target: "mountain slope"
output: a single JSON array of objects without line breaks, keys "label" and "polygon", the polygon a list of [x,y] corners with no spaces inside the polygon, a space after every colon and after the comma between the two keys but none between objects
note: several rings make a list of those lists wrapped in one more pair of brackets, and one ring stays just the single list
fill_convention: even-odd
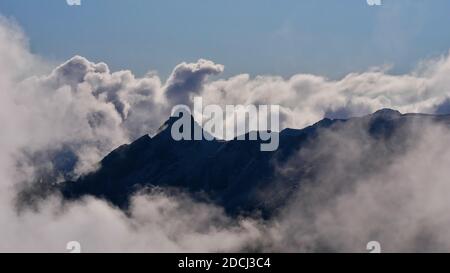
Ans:
[{"label": "mountain slope", "polygon": [[[286,129],[280,132],[280,145],[278,150],[273,152],[260,152],[260,141],[205,141],[175,141],[171,138],[170,129],[176,119],[171,117],[161,128],[160,132],[152,138],[146,135],[128,145],[124,145],[113,151],[100,162],[100,169],[94,173],[82,177],[75,181],[60,184],[60,190],[67,199],[74,199],[86,195],[91,195],[108,200],[113,204],[125,209],[129,204],[129,197],[139,190],[151,187],[175,188],[187,191],[199,198],[207,198],[224,207],[229,214],[252,213],[260,210],[267,217],[277,208],[283,205],[301,184],[316,180],[326,168],[332,170],[336,166],[327,166],[329,159],[338,148],[341,142],[333,143],[333,140],[323,141],[324,137],[331,134],[345,138],[370,139],[370,144],[365,152],[367,160],[361,160],[354,166],[345,167],[362,169],[361,176],[369,174],[387,166],[393,157],[403,153],[409,143],[407,139],[413,138],[407,133],[412,124],[424,124],[428,122],[437,122],[450,124],[450,116],[435,116],[416,114],[403,114],[389,109],[383,109],[371,115],[345,120],[335,120],[325,119],[311,126],[300,130]],[[339,177],[340,180],[355,180],[355,177]],[[384,159],[374,160],[374,155]]]}]

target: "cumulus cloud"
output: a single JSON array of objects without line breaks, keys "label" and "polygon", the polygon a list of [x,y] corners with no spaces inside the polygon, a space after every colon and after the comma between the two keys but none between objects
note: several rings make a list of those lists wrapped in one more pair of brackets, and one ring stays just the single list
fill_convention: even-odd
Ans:
[{"label": "cumulus cloud", "polygon": [[[80,56],[76,56],[48,72],[48,65],[30,53],[26,37],[16,24],[2,18],[0,23],[0,121],[2,128],[0,143],[0,222],[2,226],[0,251],[46,251],[63,252],[68,241],[79,240],[85,251],[238,251],[259,233],[251,220],[237,220],[226,217],[221,208],[192,201],[189,197],[180,194],[168,196],[162,192],[153,192],[133,198],[133,208],[126,214],[102,201],[89,199],[74,203],[65,203],[56,195],[35,204],[32,210],[16,210],[17,192],[27,180],[36,183],[51,183],[88,172],[99,160],[113,149],[138,137],[155,131],[171,113],[170,93],[177,88],[189,87],[191,92],[198,92],[207,75],[223,68],[208,61],[200,60],[198,64],[188,64],[178,67],[165,85],[155,74],[149,74],[142,78],[137,78],[129,71],[111,72],[106,64],[92,62]],[[53,176],[52,181],[42,181],[48,178]]]},{"label": "cumulus cloud", "polygon": [[16,251],[21,252],[64,252],[67,243],[74,240],[80,242],[84,252],[205,252],[238,251],[247,246],[251,246],[254,240],[260,236],[257,223],[251,220],[234,220],[225,216],[222,209],[208,204],[197,203],[182,195],[174,196],[169,196],[161,192],[149,194],[136,196],[132,203],[132,208],[128,214],[110,206],[105,202],[89,198],[74,204],[62,204],[57,198],[53,198],[40,204],[39,212],[26,211],[18,216],[12,211],[6,211],[7,214],[0,217],[2,228],[0,252]]},{"label": "cumulus cloud", "polygon": [[[394,156],[389,156],[389,147],[384,143],[378,143],[364,131],[328,132],[324,134],[313,144],[300,152],[304,156],[316,158],[317,175],[310,181],[299,181],[303,186],[274,222],[271,228],[272,239],[269,248],[279,251],[324,252],[365,252],[366,243],[370,241],[379,241],[384,252],[448,252],[450,248],[450,235],[448,231],[450,220],[446,212],[450,209],[448,198],[450,187],[448,165],[450,159],[449,140],[449,127],[430,123],[417,125],[410,124],[393,137],[398,137],[395,145],[402,145],[401,140],[409,142],[402,148],[397,147]],[[289,174],[296,171],[298,156],[280,170]]]},{"label": "cumulus cloud", "polygon": [[[131,71],[111,72],[105,63],[94,63],[80,56],[76,56],[57,67],[47,75],[31,76],[17,82],[11,78],[2,82],[9,83],[9,88],[5,88],[4,96],[8,96],[14,103],[8,102],[4,98],[4,104],[15,108],[10,110],[16,120],[25,119],[18,124],[24,128],[15,128],[15,133],[21,133],[24,139],[22,144],[28,153],[53,150],[52,154],[62,152],[66,154],[70,152],[74,153],[77,163],[74,170],[74,175],[79,175],[85,172],[109,152],[120,145],[134,140],[146,134],[153,134],[169,116],[174,101],[188,104],[188,98],[180,98],[200,91],[201,85],[208,74],[221,70],[222,66],[216,65],[210,61],[201,60],[197,63],[179,65],[166,83],[162,84],[160,78],[152,73],[142,78],[136,78]],[[26,47],[22,42],[15,47]],[[33,134],[28,133],[31,128]],[[21,51],[27,52],[26,48]]]},{"label": "cumulus cloud", "polygon": [[325,117],[336,118],[345,118],[365,115],[382,108],[393,108],[403,112],[442,113],[443,107],[449,96],[449,80],[447,76],[450,71],[450,59],[447,54],[437,59],[428,61],[419,65],[417,69],[408,74],[400,75],[392,75],[384,68],[375,68],[363,73],[352,73],[339,80],[332,80],[316,75],[298,74],[286,79],[275,76],[259,76],[252,78],[248,75],[238,75],[227,79],[206,83],[202,96],[206,104],[211,103],[222,105],[229,103],[234,104],[280,104],[284,119],[283,127],[302,128]]},{"label": "cumulus cloud", "polygon": [[224,71],[224,66],[207,60],[201,59],[196,63],[182,63],[176,66],[168,80],[165,87],[165,91],[168,98],[172,101],[174,105],[181,104],[190,104],[190,96],[194,94],[198,95],[202,90],[203,85],[208,75],[216,75]]},{"label": "cumulus cloud", "polygon": [[321,150],[322,153],[334,154],[317,183],[301,192],[277,218],[265,223],[250,219],[230,219],[217,207],[196,202],[183,195],[167,195],[160,191],[136,196],[129,214],[125,214],[102,201],[90,199],[75,203],[65,203],[56,196],[49,197],[32,210],[18,212],[14,205],[17,191],[24,181],[39,181],[50,174],[55,182],[89,172],[101,158],[115,148],[146,134],[153,134],[169,115],[173,104],[190,104],[193,96],[202,96],[205,104],[277,104],[281,106],[284,127],[304,127],[326,116],[339,118],[364,115],[384,107],[395,108],[403,112],[448,113],[450,59],[448,55],[421,63],[416,70],[404,75],[391,75],[386,69],[372,69],[363,73],[352,73],[341,79],[332,80],[316,75],[298,74],[287,79],[277,76],[258,76],[253,78],[245,74],[223,79],[209,81],[207,76],[220,74],[225,67],[208,60],[179,64],[165,82],[152,72],[141,78],[136,77],[128,70],[112,72],[105,63],[94,63],[80,56],[76,56],[49,71],[49,64],[30,53],[26,36],[14,22],[0,18],[0,123],[2,127],[0,143],[0,222],[2,226],[0,251],[63,251],[66,241],[80,240],[86,251],[235,251],[259,248],[263,250],[298,251],[343,250],[364,251],[365,241],[377,239],[389,250],[450,250],[450,236],[446,236],[448,203],[447,167],[450,157],[446,147],[448,131],[433,125],[427,130],[414,131],[418,139],[412,149],[394,159],[390,167],[347,186],[345,191],[331,195],[339,184],[333,183],[336,172],[362,160],[363,151],[370,141],[363,136],[337,136],[325,138],[335,144],[326,146],[343,150]]}]

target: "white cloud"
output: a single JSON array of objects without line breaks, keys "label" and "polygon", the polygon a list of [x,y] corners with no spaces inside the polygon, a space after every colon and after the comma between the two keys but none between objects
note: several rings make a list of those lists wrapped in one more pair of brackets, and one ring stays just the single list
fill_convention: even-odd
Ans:
[{"label": "white cloud", "polygon": [[438,59],[429,61],[411,73],[403,75],[391,75],[385,70],[373,69],[367,72],[350,74],[339,80],[330,80],[321,76],[302,74],[295,75],[288,79],[274,76],[259,76],[251,79],[248,75],[240,75],[227,79],[207,83],[202,94],[205,103],[224,104],[279,104],[286,114],[285,127],[302,128],[321,119],[325,116],[341,118],[368,114],[382,108],[394,108],[402,112],[416,112],[433,113],[448,98],[450,81],[447,76],[450,71],[450,57],[446,55]]},{"label": "white cloud", "polygon": [[[137,79],[131,71],[111,72],[106,64],[91,62],[77,55],[48,73],[49,64],[30,53],[25,34],[13,23],[3,18],[0,21],[0,123],[2,127],[0,142],[0,222],[2,227],[0,251],[63,251],[67,241],[80,240],[87,251],[234,251],[258,245],[277,250],[319,250],[321,240],[330,239],[336,249],[356,251],[375,233],[389,249],[411,250],[420,245],[411,241],[423,230],[433,231],[435,243],[423,244],[450,249],[450,239],[446,235],[448,206],[446,200],[448,191],[446,166],[450,159],[446,147],[446,131],[431,129],[406,156],[401,157],[386,171],[370,178],[354,188],[352,192],[333,198],[323,206],[318,205],[317,200],[305,199],[318,206],[313,209],[314,217],[300,213],[299,203],[293,202],[280,217],[264,225],[251,219],[235,220],[226,217],[218,207],[197,203],[184,196],[170,197],[161,193],[135,197],[131,217],[98,200],[88,199],[80,203],[62,205],[56,196],[40,204],[38,211],[26,211],[18,215],[14,205],[16,189],[21,182],[35,177],[37,169],[50,168],[61,152],[75,155],[74,176],[86,172],[100,159],[114,148],[147,133],[153,133],[168,116],[174,103],[190,104],[192,95],[202,95],[205,103],[224,104],[280,104],[285,126],[302,127],[317,121],[327,115],[340,117],[366,114],[384,107],[395,108],[403,112],[423,112],[448,111],[450,58],[447,54],[439,59],[425,62],[409,74],[393,75],[382,69],[373,69],[363,73],[350,74],[339,80],[331,80],[315,75],[298,74],[286,79],[276,76],[260,76],[252,78],[245,74],[225,79],[208,81],[207,76],[222,73],[224,66],[206,60],[178,65],[165,83],[153,73]],[[358,159],[359,141],[342,146],[355,148],[353,156],[342,162],[349,154],[345,153],[329,164],[349,164]],[[390,202],[402,201],[403,206],[393,211]],[[402,230],[402,236],[393,238],[397,230]],[[374,199],[387,201],[374,204]],[[429,187],[424,187],[423,181],[429,182]],[[17,169],[18,160],[23,165]]]},{"label": "white cloud", "polygon": [[190,96],[193,93],[198,95],[202,91],[202,87],[208,75],[216,75],[224,71],[224,65],[216,64],[208,60],[201,59],[196,63],[182,63],[176,66],[168,80],[165,87],[165,92],[169,100],[173,102],[173,105],[182,104],[189,104],[190,100]]},{"label": "white cloud", "polygon": [[[450,189],[448,165],[450,161],[449,138],[449,128],[430,123],[422,123],[417,127],[413,124],[408,125],[398,136],[405,142],[405,135],[409,136],[406,151],[396,154],[393,158],[389,157],[388,146],[378,144],[364,132],[349,129],[345,133],[329,132],[321,136],[313,146],[303,150],[305,156],[317,159],[318,175],[311,181],[302,181],[303,187],[275,222],[271,229],[272,238],[269,242],[270,248],[280,251],[320,251],[363,252],[368,241],[379,241],[384,252],[450,252],[450,237],[448,231],[450,220],[447,212],[450,208],[448,197]],[[287,172],[295,172],[296,157],[281,170]],[[371,168],[367,170],[367,163]]]},{"label": "white cloud", "polygon": [[86,199],[82,202],[61,206],[58,199],[51,199],[42,204],[39,213],[28,211],[18,216],[12,211],[8,211],[0,217],[2,227],[0,252],[16,251],[21,252],[64,252],[67,242],[74,240],[81,242],[82,251],[89,252],[166,252],[237,251],[251,242],[259,236],[256,222],[248,220],[237,221],[227,218],[221,209],[210,205],[196,203],[184,196],[170,197],[162,193],[156,193],[149,195],[135,197],[133,202],[134,206],[129,215],[125,215],[122,211],[111,207],[105,202],[92,199]]}]

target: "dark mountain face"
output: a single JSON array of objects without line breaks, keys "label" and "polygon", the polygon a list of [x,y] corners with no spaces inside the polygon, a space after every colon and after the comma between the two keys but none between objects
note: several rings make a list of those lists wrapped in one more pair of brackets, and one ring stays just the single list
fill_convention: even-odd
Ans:
[{"label": "dark mountain face", "polygon": [[[62,193],[68,200],[90,195],[105,199],[125,210],[129,203],[129,198],[139,190],[156,187],[179,189],[189,192],[198,198],[205,198],[224,207],[227,212],[233,215],[247,213],[261,212],[265,217],[269,216],[286,202],[296,190],[304,184],[311,183],[320,179],[323,173],[336,171],[336,179],[349,183],[387,166],[393,157],[403,153],[414,138],[409,132],[410,126],[419,126],[428,122],[450,123],[450,116],[434,116],[415,114],[403,115],[396,111],[384,109],[368,116],[343,120],[335,120],[325,119],[309,127],[300,130],[286,129],[280,132],[280,148],[273,152],[260,152],[260,141],[241,140],[223,141],[174,141],[171,136],[171,127],[176,119],[171,117],[161,128],[160,132],[154,137],[144,136],[129,145],[123,145],[112,152],[101,161],[99,170],[72,182],[66,182],[59,185]],[[360,141],[364,148],[358,156],[362,159],[353,164],[339,168],[334,163],[339,151],[346,151],[345,141],[336,141],[336,139]]]}]

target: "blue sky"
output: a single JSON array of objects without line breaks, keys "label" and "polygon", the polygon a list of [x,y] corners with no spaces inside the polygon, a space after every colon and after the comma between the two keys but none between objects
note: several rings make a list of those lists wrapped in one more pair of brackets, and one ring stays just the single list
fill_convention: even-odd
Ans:
[{"label": "blue sky", "polygon": [[113,70],[129,68],[139,75],[151,70],[156,70],[165,78],[175,65],[183,61],[194,61],[200,58],[206,58],[225,65],[225,77],[240,73],[281,75],[287,77],[296,73],[307,73],[322,74],[332,78],[340,77],[352,71],[362,71],[374,66],[393,65],[392,73],[402,73],[409,70],[421,60],[447,53],[450,46],[450,0],[384,0],[381,7],[369,7],[365,0],[168,0],[82,0],[81,7],[69,7],[64,0],[1,0],[0,5],[0,14],[14,18],[23,28],[29,37],[32,51],[51,60],[62,61],[76,54],[84,56],[94,61],[105,61]]}]

